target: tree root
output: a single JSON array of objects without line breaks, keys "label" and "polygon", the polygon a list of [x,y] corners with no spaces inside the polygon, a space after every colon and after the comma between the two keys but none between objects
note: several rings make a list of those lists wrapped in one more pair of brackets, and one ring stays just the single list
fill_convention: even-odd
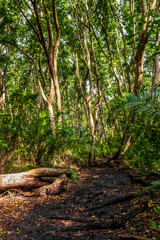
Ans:
[{"label": "tree root", "polygon": [[134,193],[128,193],[130,194],[125,195],[127,194],[123,195],[118,195],[118,196],[111,199],[106,200],[106,201],[101,204],[94,206],[91,207],[84,210],[86,212],[94,210],[105,207],[106,206],[121,202],[132,198],[136,197],[138,196]]},{"label": "tree root", "polygon": [[0,198],[4,197],[6,195],[10,195],[10,191],[12,193],[18,193],[20,195],[27,197],[32,197],[37,196],[35,197],[39,196],[39,194],[31,193],[24,193],[22,190],[18,189],[9,189],[7,190],[0,195]]},{"label": "tree root", "polygon": [[[106,229],[110,228],[111,229],[115,229],[120,228],[125,226],[126,221],[127,221],[135,217],[138,213],[142,213],[145,209],[147,205],[146,203],[144,204],[138,208],[135,208],[130,211],[129,212],[128,214],[119,218],[113,219],[115,220],[108,219],[108,221],[104,220],[97,221],[88,221],[86,224],[86,220],[80,219],[81,220],[76,222],[83,222],[82,224],[78,224],[70,227],[65,227],[59,230],[62,231],[70,231],[89,230],[102,229]],[[77,219],[67,218],[67,220],[75,221]],[[64,216],[62,220],[66,220]]]},{"label": "tree root", "polygon": [[148,240],[148,238],[142,237],[131,235],[120,235],[117,237],[121,240]]}]

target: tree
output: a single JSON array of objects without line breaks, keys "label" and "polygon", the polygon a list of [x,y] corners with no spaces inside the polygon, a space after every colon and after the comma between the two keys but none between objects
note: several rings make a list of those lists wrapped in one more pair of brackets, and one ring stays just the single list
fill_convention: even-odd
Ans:
[{"label": "tree", "polygon": [[[35,25],[33,25],[31,21],[24,11],[22,6],[15,0],[14,2],[27,22],[30,26],[37,38],[39,42],[39,68],[41,76],[43,80],[43,87],[39,79],[37,66],[36,65],[36,61],[27,53],[22,49],[18,47],[19,50],[34,62],[38,82],[39,86],[43,99],[46,104],[49,111],[51,122],[52,131],[54,132],[54,122],[53,103],[54,95],[56,95],[57,110],[58,118],[58,122],[60,122],[61,116],[61,101],[59,85],[57,70],[57,55],[60,42],[60,28],[57,15],[56,5],[56,1],[54,0],[47,4],[44,0],[39,2],[35,1],[31,1],[31,6],[28,1],[24,1],[27,7],[31,14],[30,18],[33,19]],[[49,95],[46,97],[44,89],[46,80],[43,71],[41,59],[42,51],[41,46],[43,49],[43,53],[45,55],[50,73],[49,82],[50,80],[50,88]],[[50,11],[49,13],[48,7],[50,7]],[[47,30],[47,34],[45,30],[45,26]],[[46,39],[46,34],[48,35],[47,40]],[[55,34],[55,40],[54,37],[54,32]],[[54,28],[52,27],[54,23]],[[53,21],[50,20],[53,18]]]},{"label": "tree", "polygon": [[130,131],[130,126],[137,122],[135,114],[131,109],[123,109],[117,101],[117,97],[124,98],[129,92],[137,94],[144,89],[152,86],[154,93],[159,85],[159,68],[158,59],[159,53],[158,4],[156,0],[151,2],[134,0],[114,1],[87,0],[83,1],[52,0],[48,1],[44,0],[27,0],[23,1],[15,0],[11,3],[6,0],[0,0],[0,28],[1,32],[0,39],[0,56],[1,60],[0,71],[0,124],[2,125],[0,139],[2,166],[18,161],[22,155],[24,159],[30,159],[39,166],[44,164],[49,158],[53,162],[54,153],[64,156],[67,151],[72,155],[71,159],[80,159],[89,157],[88,164],[95,165],[96,156],[115,155],[122,158],[132,145],[132,135]]}]

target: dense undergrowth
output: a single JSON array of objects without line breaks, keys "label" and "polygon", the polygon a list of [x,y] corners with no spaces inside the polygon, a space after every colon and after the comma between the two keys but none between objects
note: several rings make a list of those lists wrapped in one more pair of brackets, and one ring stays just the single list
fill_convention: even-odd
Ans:
[{"label": "dense undergrowth", "polygon": [[[5,171],[10,172],[24,170],[24,171],[37,166],[61,166],[68,167],[74,164],[84,166],[88,166],[88,160],[91,149],[91,137],[88,133],[87,128],[83,125],[83,121],[81,122],[75,118],[67,118],[64,113],[62,116],[62,123],[55,126],[55,135],[51,131],[48,113],[45,109],[38,114],[33,101],[37,96],[30,93],[26,94],[22,94],[19,92],[11,95],[12,107],[12,115],[9,108],[0,113],[0,122],[1,126],[0,133],[0,152],[1,158],[7,156],[5,162]],[[136,95],[128,95],[124,98],[113,99],[110,102],[112,114],[108,114],[106,121],[108,126],[107,135],[107,143],[97,135],[97,143],[95,148],[96,158],[103,158],[114,155],[120,146],[124,133],[132,137],[132,143],[129,149],[120,161],[127,161],[129,165],[133,166],[135,170],[142,174],[148,171],[159,169],[160,163],[160,120],[159,93],[155,92],[154,96],[149,92],[143,92]],[[135,117],[133,122],[127,123],[128,116],[132,113]]]}]

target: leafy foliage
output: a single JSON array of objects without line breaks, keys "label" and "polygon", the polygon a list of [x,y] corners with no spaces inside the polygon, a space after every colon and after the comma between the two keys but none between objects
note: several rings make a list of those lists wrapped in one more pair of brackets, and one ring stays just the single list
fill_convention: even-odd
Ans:
[{"label": "leafy foliage", "polygon": [[[0,166],[4,166],[6,171],[17,171],[21,168],[25,170],[35,166],[52,166],[59,161],[63,164],[73,163],[87,165],[90,154],[93,149],[97,158],[113,156],[121,147],[124,135],[128,138],[132,136],[132,144],[125,157],[136,168],[142,172],[148,169],[159,167],[160,125],[160,107],[159,103],[160,97],[158,88],[154,91],[141,91],[147,86],[154,88],[153,80],[159,85],[158,78],[154,79],[155,60],[159,53],[158,37],[159,21],[158,4],[156,9],[152,9],[143,14],[142,7],[139,1],[132,2],[128,0],[122,1],[72,1],[62,0],[56,1],[57,18],[60,26],[61,42],[56,56],[58,61],[51,65],[58,66],[53,75],[57,72],[58,79],[57,86],[54,82],[55,78],[51,74],[50,62],[56,57],[48,58],[55,49],[58,28],[55,27],[55,20],[51,1],[36,1],[35,3],[17,0],[12,2],[0,0],[0,90]],[[135,87],[137,70],[137,54],[144,42],[145,56],[143,60],[143,83],[141,89],[136,95],[131,93]],[[62,109],[58,110],[58,94],[61,101]],[[134,121],[128,122],[131,112],[135,117]],[[146,9],[150,9],[148,0]],[[91,129],[92,123],[96,129]],[[51,104],[52,111],[48,111]],[[60,91],[56,93],[58,86]],[[146,30],[142,31],[146,25]]]},{"label": "leafy foliage", "polygon": [[134,142],[130,149],[130,152],[128,153],[128,157],[133,165],[143,173],[147,169],[158,168],[160,163],[159,149],[160,143],[160,119],[159,92],[157,91],[153,94],[152,90],[150,91],[140,92],[136,95],[128,94],[125,99],[119,99],[124,105],[126,107],[134,114],[135,118],[134,123],[130,123],[129,130],[134,139]]}]

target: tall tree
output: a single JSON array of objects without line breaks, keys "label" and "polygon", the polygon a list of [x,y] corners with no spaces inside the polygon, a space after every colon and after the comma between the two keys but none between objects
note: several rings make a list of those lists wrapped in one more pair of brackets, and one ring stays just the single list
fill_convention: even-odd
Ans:
[{"label": "tall tree", "polygon": [[[58,122],[60,122],[61,116],[61,101],[59,85],[57,69],[57,58],[58,50],[60,43],[60,28],[57,15],[56,0],[52,0],[52,1],[48,3],[45,1],[36,2],[38,1],[31,1],[31,4],[26,0],[25,3],[27,7],[31,14],[28,18],[27,13],[24,12],[23,8],[18,1],[14,0],[16,5],[36,36],[40,44],[39,47],[39,67],[42,78],[45,84],[45,80],[42,68],[41,59],[42,50],[41,47],[43,48],[43,52],[46,58],[51,77],[49,77],[50,85],[50,91],[48,96],[46,97],[44,89],[40,81],[38,80],[39,85],[42,96],[49,110],[51,121],[52,130],[54,128],[54,124],[53,103],[54,95],[56,95],[56,101],[58,118]],[[19,48],[22,53],[26,53],[24,51]],[[34,23],[31,22],[30,17]],[[46,39],[46,34],[48,35]],[[30,58],[34,61],[36,60]],[[49,6],[50,12],[48,9]],[[38,78],[38,71],[37,76]],[[47,28],[47,32],[46,31]]]}]

